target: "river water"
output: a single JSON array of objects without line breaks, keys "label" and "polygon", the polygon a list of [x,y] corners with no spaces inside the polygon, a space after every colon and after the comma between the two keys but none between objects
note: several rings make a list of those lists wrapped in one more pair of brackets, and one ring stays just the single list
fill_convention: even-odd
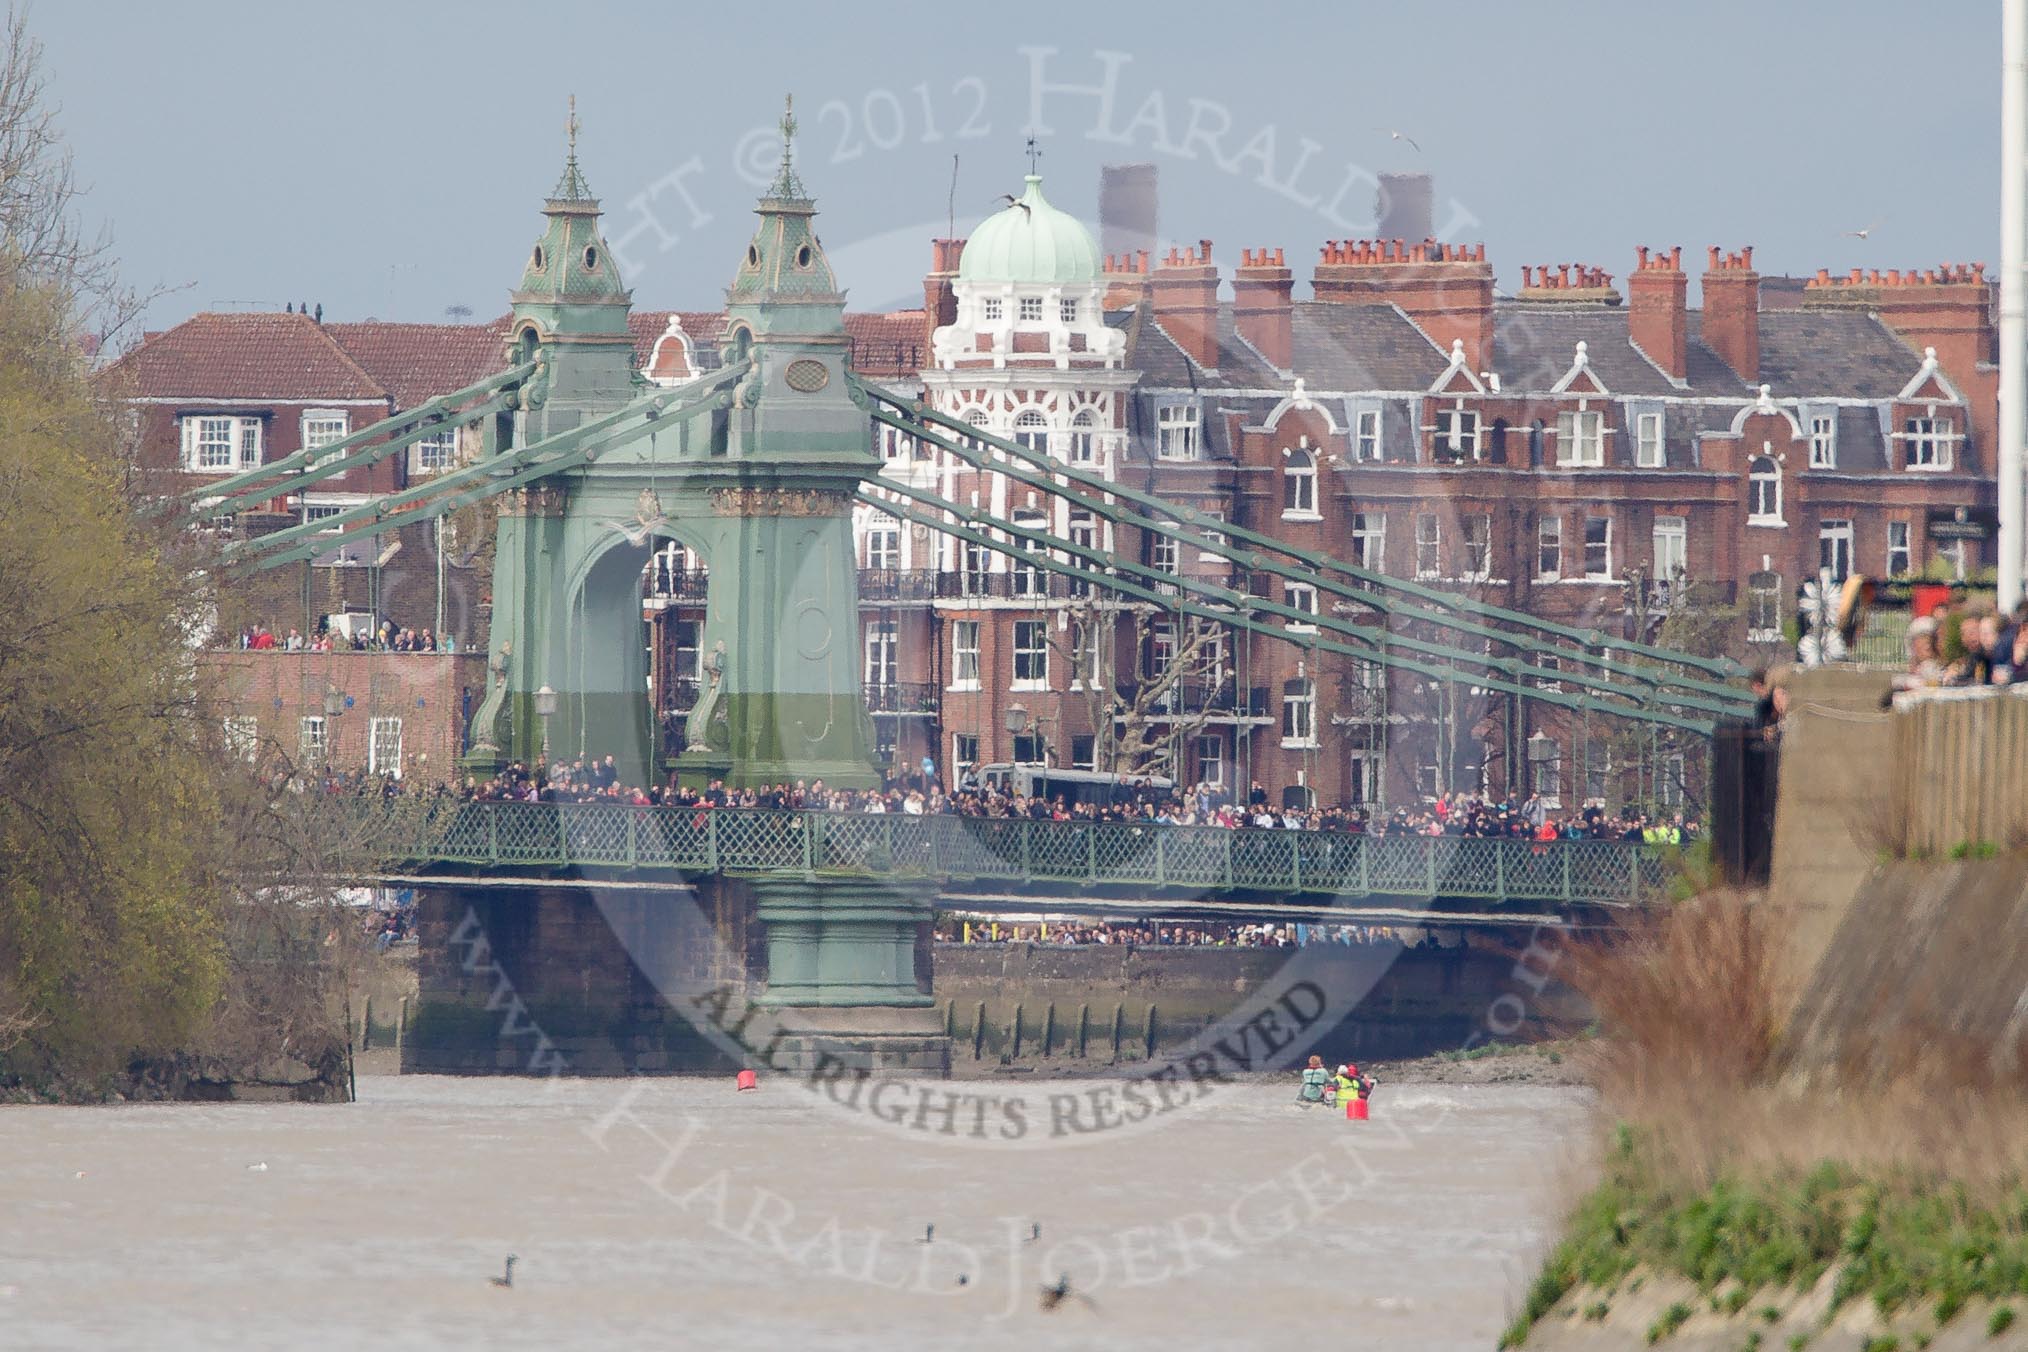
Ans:
[{"label": "river water", "polygon": [[[693,1346],[815,1349],[1102,1347],[1109,1350],[1294,1346],[1300,1341],[1406,1349],[1489,1349],[1523,1292],[1584,1161],[1587,1101],[1581,1090],[1506,1086],[1382,1087],[1366,1124],[1294,1106],[1283,1084],[1230,1086],[1135,1129],[1087,1130],[1062,1141],[1041,1130],[1014,1145],[902,1129],[783,1081],[744,1095],[719,1082],[479,1079],[362,1077],[354,1106],[196,1105],[0,1109],[0,1347],[516,1348]],[[1063,1273],[1078,1294],[1045,1312],[1038,1288]],[[1088,1084],[1019,1086],[1036,1109],[1054,1089],[1091,1099]],[[509,1251],[519,1256],[511,1291],[489,1284]]]}]

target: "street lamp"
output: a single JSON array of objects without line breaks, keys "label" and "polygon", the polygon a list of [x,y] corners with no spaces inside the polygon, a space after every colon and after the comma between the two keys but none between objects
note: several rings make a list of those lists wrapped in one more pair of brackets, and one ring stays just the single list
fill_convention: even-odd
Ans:
[{"label": "street lamp", "polygon": [[[1023,704],[1017,702],[1006,706],[1003,715],[1003,725],[1008,732],[1018,738],[1033,730],[1039,739],[1043,727],[1055,720],[1048,717],[1031,718],[1029,711]],[[1046,745],[1036,748],[1040,753],[1036,763],[1046,763],[1048,758]]]},{"label": "street lamp", "polygon": [[553,717],[558,711],[559,703],[557,693],[545,683],[534,694],[535,711],[541,721],[542,731],[542,760],[545,766],[550,757],[550,724]]}]

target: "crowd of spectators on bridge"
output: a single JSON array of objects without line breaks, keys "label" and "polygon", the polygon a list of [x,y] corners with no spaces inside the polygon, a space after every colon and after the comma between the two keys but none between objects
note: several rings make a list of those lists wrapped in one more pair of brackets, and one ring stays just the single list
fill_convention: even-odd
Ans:
[{"label": "crowd of spectators on bridge", "polygon": [[1679,846],[1697,839],[1699,825],[1681,813],[1651,815],[1631,807],[1613,813],[1597,802],[1568,812],[1554,810],[1540,795],[1516,800],[1474,793],[1442,793],[1432,802],[1378,812],[1361,806],[1272,805],[1267,791],[1256,782],[1240,802],[1220,786],[1201,784],[1182,791],[1146,789],[1127,792],[1111,803],[1069,802],[972,786],[948,794],[937,779],[916,775],[873,789],[832,789],[821,779],[736,788],[715,780],[704,788],[627,784],[612,755],[527,766],[517,763],[489,780],[467,779],[460,796],[472,801],[589,802],[710,809],[802,810],[921,816],[956,816],[1332,832],[1386,836],[1451,836],[1537,840],[1603,840]]},{"label": "crowd of spectators on bridge", "polygon": [[[1290,948],[1319,944],[1350,946],[1408,946],[1411,937],[1398,928],[1361,924],[1251,923],[1073,920],[1009,922],[960,915],[941,918],[935,927],[935,942],[963,946],[1018,944],[1025,943],[1058,946],[1082,946]],[[1434,947],[1436,942],[1425,935],[1413,941],[1418,947]]]},{"label": "crowd of spectators on bridge", "polygon": [[335,632],[321,621],[319,627],[307,636],[293,627],[279,634],[264,623],[255,623],[241,630],[236,646],[243,651],[437,653],[451,654],[458,651],[454,637],[447,633],[439,635],[430,628],[411,629],[384,622],[374,631],[363,630],[349,635]]}]

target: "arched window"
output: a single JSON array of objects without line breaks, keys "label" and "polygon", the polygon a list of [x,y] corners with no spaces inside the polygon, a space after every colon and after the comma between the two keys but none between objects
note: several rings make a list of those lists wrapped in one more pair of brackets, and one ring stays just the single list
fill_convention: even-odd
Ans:
[{"label": "arched window", "polygon": [[1752,459],[1749,468],[1749,522],[1779,523],[1782,519],[1782,486],[1779,466],[1772,457],[1763,456]]},{"label": "arched window", "polygon": [[1092,464],[1097,462],[1096,417],[1091,408],[1080,411],[1072,420],[1072,429],[1069,435],[1069,460],[1075,464]]},{"label": "arched window", "polygon": [[1306,447],[1285,450],[1283,516],[1288,517],[1313,517],[1317,515],[1317,473],[1315,457]]},{"label": "arched window", "polygon": [[1047,420],[1041,412],[1029,408],[1018,414],[1015,420],[1013,439],[1033,451],[1046,453],[1048,446]]}]

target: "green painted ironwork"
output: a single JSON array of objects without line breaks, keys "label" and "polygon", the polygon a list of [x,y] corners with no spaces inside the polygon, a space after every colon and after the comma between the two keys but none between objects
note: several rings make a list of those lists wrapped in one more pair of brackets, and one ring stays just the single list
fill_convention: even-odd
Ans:
[{"label": "green painted ironwork", "polygon": [[[975,468],[988,469],[1071,502],[1109,520],[1159,534],[1253,570],[1305,583],[1380,613],[1562,658],[1633,680],[1686,707],[1685,692],[1713,697],[1727,714],[1750,712],[1751,698],[1737,686],[1608,659],[1593,649],[1612,648],[1720,676],[1741,675],[1737,664],[1569,626],[1344,563],[1190,509],[1057,460],[1021,444],[993,436],[932,409],[862,382],[854,386],[874,419],[948,451]],[[1529,638],[1531,632],[1577,642],[1584,647],[1576,651]],[[1484,666],[1489,656],[1450,648],[1460,658]],[[1478,623],[1468,615],[1512,624],[1513,630]],[[1277,562],[1269,553],[1295,559],[1299,568]],[[1549,679],[1572,679],[1568,671],[1551,672]],[[1241,541],[1251,548],[1235,548],[1229,540]]]},{"label": "green painted ironwork", "polygon": [[[1510,671],[1543,679],[1569,679],[1569,674],[1389,634],[1373,647],[1368,632],[1327,617],[1127,561],[1043,532],[1023,528],[908,485],[887,482],[882,490],[933,504],[937,513],[960,520],[984,520],[995,530],[1043,547],[1033,552],[929,513],[917,512],[862,488],[857,498],[899,518],[935,529],[1038,568],[1153,604],[1165,610],[1281,640],[1450,682],[1466,681],[1477,686],[1563,707],[1673,726],[1708,736],[1716,724],[1659,709],[1618,704],[1560,691],[1545,690],[1499,673]],[[1312,632],[1293,637],[1286,628],[1253,618],[1246,610],[1259,610],[1313,627],[1349,634],[1355,642],[1340,642]],[[1049,556],[1051,550],[1074,554],[1097,564],[1102,571],[1076,567]],[[1388,650],[1392,647],[1408,648],[1436,658],[1430,662]],[[1183,592],[1210,597],[1214,605],[1180,598]],[[1149,580],[1145,586],[1118,575],[1121,571]],[[1586,681],[1590,687],[1612,689],[1598,681]],[[1459,663],[1479,670],[1459,671]]]},{"label": "green painted ironwork", "polygon": [[[197,514],[208,515],[231,510],[237,502],[267,500],[301,486],[377,462],[392,452],[438,430],[446,422],[463,423],[505,406],[510,396],[501,392],[518,387],[538,370],[538,362],[518,364],[465,388],[432,399],[323,446],[310,448],[183,494]],[[486,398],[482,407],[462,408],[466,400]],[[282,483],[267,483],[270,478],[300,470]],[[375,440],[405,428],[413,429],[382,443]]]},{"label": "green painted ironwork", "polygon": [[1659,900],[1667,876],[1664,853],[1636,843],[1348,833],[950,816],[499,802],[463,803],[446,799],[419,807],[366,803],[363,809],[385,813],[390,828],[377,845],[389,864],[712,873],[765,877],[852,876],[947,882],[1134,886],[1207,892],[1262,892],[1312,896],[1435,897],[1580,905],[1637,904]]},{"label": "green painted ironwork", "polygon": [[[230,562],[269,568],[436,516],[588,462],[598,454],[654,433],[663,415],[692,416],[725,406],[719,392],[745,376],[749,363],[737,361],[698,379],[645,396],[572,429],[434,477],[418,485],[325,518],[229,544],[224,552]],[[455,486],[475,483],[477,487],[456,495],[434,497]],[[333,538],[331,532],[362,521],[366,527]],[[417,501],[423,504],[405,511],[392,510]]]}]

